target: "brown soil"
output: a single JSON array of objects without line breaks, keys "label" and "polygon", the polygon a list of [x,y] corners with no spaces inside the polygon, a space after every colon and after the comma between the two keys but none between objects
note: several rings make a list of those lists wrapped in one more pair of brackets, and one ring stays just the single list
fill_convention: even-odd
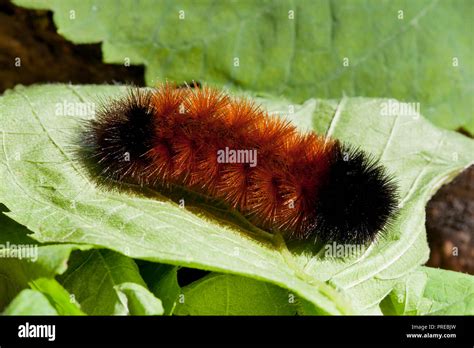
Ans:
[{"label": "brown soil", "polygon": [[474,166],[471,166],[460,175],[451,183],[441,188],[428,204],[426,209],[427,215],[427,219],[426,224],[431,251],[430,259],[427,264],[429,266],[465,272],[470,274],[474,274]]},{"label": "brown soil", "polygon": [[[100,44],[82,45],[75,45],[58,35],[52,19],[52,12],[28,10],[15,6],[4,0],[0,0],[0,93],[19,84],[29,85],[35,83],[58,82],[80,84],[94,84],[119,82],[140,85],[144,85],[144,70],[142,66],[125,66],[102,63]],[[17,68],[18,57],[21,65]]]}]

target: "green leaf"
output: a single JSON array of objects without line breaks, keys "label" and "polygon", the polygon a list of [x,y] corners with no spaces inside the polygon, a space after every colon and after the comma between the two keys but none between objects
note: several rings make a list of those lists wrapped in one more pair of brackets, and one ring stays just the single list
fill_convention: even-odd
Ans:
[{"label": "green leaf", "polygon": [[382,312],[386,315],[417,315],[427,313],[431,307],[432,304],[430,300],[423,298],[423,292],[425,288],[427,280],[427,277],[425,273],[417,270],[412,272],[405,278],[395,285],[394,289],[390,293],[381,303],[380,305]]},{"label": "green leaf", "polygon": [[67,261],[71,252],[82,247],[72,244],[39,246],[37,250],[38,257],[36,262],[11,258],[8,259],[0,258],[0,309],[10,302],[17,293],[28,286],[29,281],[33,280],[40,277],[53,277],[57,274],[63,273],[67,267]]},{"label": "green leaf", "polygon": [[164,311],[161,301],[157,298],[147,289],[144,286],[134,283],[129,282],[120,284],[114,287],[122,303],[128,310],[130,315],[162,315]]},{"label": "green leaf", "polygon": [[474,315],[474,276],[462,273],[426,267],[420,267],[428,277],[428,281],[425,288],[423,296],[431,300],[433,304],[429,314],[438,315]]},{"label": "green leaf", "polygon": [[42,292],[48,299],[49,301],[54,307],[59,315],[84,315],[77,304],[74,299],[57,281],[53,279],[44,278],[40,278],[30,282],[30,287],[34,290]]},{"label": "green leaf", "polygon": [[43,293],[39,291],[29,289],[25,289],[20,292],[11,302],[2,314],[7,315],[13,315],[17,316],[26,315],[58,315],[56,310],[49,301],[47,297]]},{"label": "green leaf", "polygon": [[181,289],[183,293],[176,308],[175,314],[180,315],[296,315],[296,297],[284,289],[267,283],[240,276],[220,274],[211,274]]},{"label": "green leaf", "polygon": [[[427,260],[428,254],[424,224],[426,202],[437,189],[474,161],[474,141],[455,133],[438,129],[419,116],[381,116],[381,108],[387,99],[345,98],[339,101],[309,100],[303,105],[294,107],[295,113],[286,115],[302,129],[311,125],[314,130],[355,144],[379,157],[399,182],[402,205],[399,216],[385,236],[358,255],[340,258],[330,257],[326,246],[318,252],[312,243],[291,243],[289,253],[282,242],[272,243],[255,240],[243,224],[231,224],[227,213],[227,221],[215,218],[198,207],[194,209],[183,209],[169,199],[151,190],[144,196],[99,189],[88,178],[84,169],[72,158],[73,141],[81,118],[89,118],[93,115],[74,116],[57,114],[58,104],[95,102],[102,97],[124,95],[123,87],[51,85],[51,86],[18,87],[0,99],[0,129],[3,139],[0,154],[0,179],[6,184],[0,187],[0,199],[11,211],[10,216],[34,232],[32,237],[41,242],[84,243],[104,247],[138,259],[241,275],[283,287],[312,304],[318,313],[335,314],[352,312],[359,313],[381,313],[379,303],[403,277]],[[63,285],[79,299],[83,290],[87,300],[97,304],[99,296],[83,285],[97,274],[81,271],[74,275],[78,281]],[[265,104],[270,110],[288,111],[292,109],[287,101],[266,99]],[[85,313],[93,312],[95,306],[79,300]],[[108,295],[102,299],[107,305],[106,313],[114,313],[114,304],[107,304]],[[129,281],[119,280],[114,285]]]},{"label": "green leaf", "polygon": [[474,315],[474,276],[463,273],[425,267],[420,267],[416,271],[410,274],[407,281],[403,283],[399,283],[385,299],[381,302],[381,308],[384,314],[411,315]]},{"label": "green leaf", "polygon": [[419,102],[424,115],[440,126],[456,129],[462,126],[474,134],[473,102],[471,93],[474,76],[474,55],[471,32],[467,24],[472,18],[474,2],[467,0],[448,1],[426,0],[411,1],[399,0],[386,1],[320,0],[242,0],[237,2],[204,0],[152,1],[78,0],[14,0],[17,5],[52,10],[59,33],[76,44],[102,42],[104,62],[122,64],[145,64],[147,85],[154,85],[157,78],[178,81],[198,80],[232,87],[287,96],[297,103],[313,97],[338,99],[342,96],[393,97],[403,101]]},{"label": "green leaf", "polygon": [[26,244],[31,245],[38,245],[39,243],[35,240],[29,237],[28,234],[33,233],[23,226],[11,219],[7,216],[8,210],[3,204],[0,204],[0,244],[6,246],[7,242],[12,245]]},{"label": "green leaf", "polygon": [[160,299],[164,308],[164,314],[169,315],[173,314],[179,294],[182,292],[177,280],[177,273],[178,267],[162,264],[148,263],[141,267],[140,268],[140,272],[148,286],[148,287],[156,297]]},{"label": "green leaf", "polygon": [[[68,271],[58,277],[60,282],[75,298],[80,304],[83,311],[90,315],[128,314],[131,310],[127,306],[116,287],[124,283],[135,283],[143,287],[147,287],[144,282],[139,273],[138,268],[133,260],[115,252],[108,250],[93,250],[85,252],[75,253],[70,258]],[[123,293],[128,296],[133,289],[124,286]],[[136,306],[136,300],[132,298],[131,305]],[[141,292],[135,296],[142,296]]]},{"label": "green leaf", "polygon": [[[28,236],[31,231],[7,217],[6,208],[0,204],[0,310],[4,309],[7,304],[23,289],[28,287],[30,281],[40,277],[53,277],[64,272],[67,267],[67,261],[71,252],[76,249],[88,249],[88,245],[75,245],[71,244],[51,245],[42,245]],[[18,250],[19,246],[25,250],[24,257],[20,258],[21,254],[16,256],[8,253],[12,250]]]}]

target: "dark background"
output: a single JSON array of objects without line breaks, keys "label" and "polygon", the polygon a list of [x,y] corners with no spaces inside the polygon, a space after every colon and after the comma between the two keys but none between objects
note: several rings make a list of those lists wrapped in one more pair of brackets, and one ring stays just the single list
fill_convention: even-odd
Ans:
[{"label": "dark background", "polygon": [[[57,34],[52,18],[52,13],[48,11],[28,10],[14,6],[7,0],[0,0],[0,93],[19,84],[28,85],[36,83],[58,82],[78,84],[125,83],[144,86],[144,68],[140,66],[125,67],[121,65],[105,64],[102,61],[100,44],[82,45],[74,45]],[[426,210],[426,224],[431,251],[428,266],[437,267],[474,274],[474,166],[471,166],[456,178],[452,183],[441,188],[428,204]],[[21,57],[22,64],[20,69],[14,66],[15,57]],[[454,247],[458,247],[458,256],[453,256]]]}]

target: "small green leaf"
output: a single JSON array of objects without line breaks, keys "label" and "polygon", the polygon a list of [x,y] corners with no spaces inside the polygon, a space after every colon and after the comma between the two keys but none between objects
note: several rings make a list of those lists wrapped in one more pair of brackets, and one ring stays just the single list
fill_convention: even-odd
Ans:
[{"label": "small green leaf", "polygon": [[45,295],[56,310],[59,315],[84,315],[77,304],[74,299],[56,280],[52,279],[43,278],[39,278],[30,282],[30,285],[33,290],[39,291]]},{"label": "small green leaf", "polygon": [[[40,277],[53,277],[58,274],[65,272],[70,254],[73,250],[80,249],[85,250],[90,248],[86,245],[63,244],[53,245],[42,245],[27,235],[32,232],[8,217],[4,206],[0,204],[0,256],[0,277],[0,310],[4,309],[7,304],[23,289],[29,287],[29,282]],[[7,257],[9,250],[17,249],[20,247],[27,251],[23,257]]]},{"label": "small green leaf", "polygon": [[295,315],[297,299],[295,295],[282,288],[263,282],[239,276],[219,274],[211,274],[183,288],[182,293],[175,312],[176,315]]},{"label": "small green leaf", "polygon": [[432,304],[429,300],[423,297],[423,293],[428,279],[424,272],[417,270],[409,274],[397,284],[387,297],[381,302],[380,307],[384,315],[418,315],[423,313],[427,313],[430,309]]},{"label": "small green leaf", "polygon": [[17,316],[24,315],[58,315],[57,311],[49,301],[47,297],[42,293],[38,291],[29,289],[25,289],[20,292],[11,302],[2,314],[7,315],[13,315]]},{"label": "small green leaf", "polygon": [[381,308],[384,314],[399,315],[474,315],[474,276],[462,273],[427,267],[419,267],[417,270],[409,274],[406,281],[398,283],[387,297],[381,302]]},{"label": "small green leaf", "polygon": [[157,298],[147,289],[143,286],[135,283],[123,283],[114,287],[123,305],[127,308],[130,315],[162,315],[164,311],[161,301]]},{"label": "small green leaf", "polygon": [[145,288],[146,286],[139,273],[138,268],[133,260],[120,254],[109,250],[92,250],[86,252],[74,253],[70,258],[68,271],[58,277],[61,284],[73,295],[83,311],[90,315],[128,314],[129,310],[123,303],[116,290],[116,286],[125,283],[133,282]]},{"label": "small green leaf", "polygon": [[422,271],[426,274],[428,279],[423,295],[426,298],[432,301],[432,306],[428,314],[439,315],[474,315],[474,276],[462,273],[426,267],[421,267]]},{"label": "small green leaf", "polygon": [[179,294],[182,292],[177,280],[177,273],[178,267],[162,264],[152,263],[148,263],[141,267],[140,268],[140,272],[152,293],[161,300],[165,311],[164,314],[169,315],[173,314]]}]

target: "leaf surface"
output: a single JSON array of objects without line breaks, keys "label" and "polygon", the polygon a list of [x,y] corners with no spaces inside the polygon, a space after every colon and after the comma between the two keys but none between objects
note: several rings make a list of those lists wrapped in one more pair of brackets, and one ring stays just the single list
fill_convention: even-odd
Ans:
[{"label": "leaf surface", "polygon": [[[133,258],[240,275],[268,282],[287,289],[313,304],[318,311],[330,314],[380,312],[379,303],[392,289],[399,280],[427,260],[428,254],[424,224],[426,202],[437,189],[474,161],[474,142],[464,136],[434,127],[421,116],[382,116],[380,111],[386,99],[346,98],[339,100],[309,100],[301,106],[274,99],[259,100],[271,111],[280,110],[300,128],[309,128],[355,144],[379,158],[399,183],[402,206],[398,218],[380,240],[353,257],[331,257],[327,252],[327,246],[317,251],[312,243],[293,243],[289,245],[291,260],[274,244],[256,240],[244,225],[232,224],[198,209],[183,209],[169,199],[152,190],[145,196],[100,189],[88,178],[84,169],[72,156],[73,140],[80,120],[94,115],[64,115],[57,112],[57,105],[67,103],[94,103],[107,97],[123,95],[125,88],[108,86],[83,86],[48,85],[25,88],[19,87],[0,98],[0,130],[2,137],[0,156],[0,179],[6,184],[0,188],[0,199],[11,211],[8,215],[33,231],[32,237],[41,242],[86,244],[107,248]],[[79,300],[84,311],[88,312],[87,306]]]}]

